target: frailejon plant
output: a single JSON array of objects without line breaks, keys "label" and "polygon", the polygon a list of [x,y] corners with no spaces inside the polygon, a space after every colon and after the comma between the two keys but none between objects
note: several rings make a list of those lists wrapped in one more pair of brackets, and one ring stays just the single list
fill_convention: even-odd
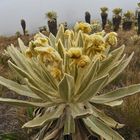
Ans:
[{"label": "frailejon plant", "polygon": [[131,60],[133,53],[128,57],[123,54],[124,46],[116,49],[110,52],[109,48],[117,44],[117,34],[113,32],[106,34],[101,32],[90,35],[84,32],[90,30],[86,28],[77,23],[75,29],[77,31],[69,30],[64,31],[64,27],[60,26],[59,30],[55,38],[52,34],[48,37],[38,33],[29,44],[27,48],[19,38],[19,43],[20,49],[16,48],[12,45],[7,48],[7,51],[11,58],[8,62],[10,68],[14,71],[24,80],[22,85],[0,76],[0,84],[7,87],[20,95],[26,96],[32,98],[28,101],[18,100],[16,99],[0,98],[0,102],[14,105],[31,107],[35,107],[34,118],[23,125],[23,128],[38,129],[38,133],[35,135],[34,140],[62,140],[64,135],[69,135],[74,140],[85,140],[90,138],[90,136],[100,136],[107,140],[125,140],[122,136],[117,133],[114,129],[123,127],[124,125],[117,122],[108,116],[98,108],[100,105],[107,106],[115,106],[123,104],[123,97],[135,94],[140,91],[140,84],[137,84],[126,87],[120,88],[110,92],[101,94],[101,90],[104,88],[121,73]]},{"label": "frailejon plant", "polygon": [[90,24],[91,16],[89,12],[87,10],[85,13],[85,21]]},{"label": "frailejon plant", "polygon": [[24,36],[26,33],[26,21],[23,19],[21,19],[21,25],[23,32]]},{"label": "frailejon plant", "polygon": [[122,9],[120,8],[114,8],[116,9],[112,9],[114,10],[112,11],[114,15],[113,16],[112,20],[113,22],[113,27],[114,31],[118,31],[120,26],[122,17],[121,18]]},{"label": "frailejon plant", "polygon": [[123,28],[124,30],[128,30],[132,29],[132,27],[134,19],[134,13],[131,11],[129,10],[125,12],[123,16]]},{"label": "frailejon plant", "polygon": [[104,29],[106,24],[107,24],[108,12],[107,14],[108,8],[106,7],[102,7],[100,8],[101,12],[102,24],[102,29]]},{"label": "frailejon plant", "polygon": [[101,27],[102,29],[100,22],[96,20],[95,20],[91,22],[92,33],[100,32],[102,30]]},{"label": "frailejon plant", "polygon": [[57,13],[54,11],[50,11],[45,14],[45,15],[48,19],[48,24],[49,30],[52,34],[56,36],[57,30]]}]

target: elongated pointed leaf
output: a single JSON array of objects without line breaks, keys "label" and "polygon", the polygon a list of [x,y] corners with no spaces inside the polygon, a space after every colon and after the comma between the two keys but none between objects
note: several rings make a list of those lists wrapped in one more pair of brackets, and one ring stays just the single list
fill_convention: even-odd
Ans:
[{"label": "elongated pointed leaf", "polygon": [[116,49],[110,53],[110,56],[102,62],[101,63],[100,69],[99,69],[98,73],[98,77],[102,76],[103,75],[108,73],[108,70],[109,72],[116,63],[122,54],[124,50],[125,46],[123,45],[124,46],[117,48],[119,49]]},{"label": "elongated pointed leaf", "polygon": [[0,76],[0,84],[8,88],[13,91],[14,91],[18,94],[24,96],[26,96],[37,99],[41,99],[38,95],[34,94],[27,86],[23,85],[21,85],[13,81],[12,81]]},{"label": "elongated pointed leaf", "polygon": [[5,103],[18,106],[29,107],[49,107],[53,105],[51,102],[47,102],[49,103],[45,102],[47,103],[33,102],[25,101],[14,99],[4,98],[0,98],[0,103]]},{"label": "elongated pointed leaf", "polygon": [[102,103],[100,104],[105,103],[106,103],[121,99],[124,97],[132,95],[137,93],[140,92],[140,84],[135,84],[137,85],[133,85],[126,87],[121,88],[114,91],[112,91],[108,93],[97,96],[92,99],[92,102],[97,103]]},{"label": "elongated pointed leaf", "polygon": [[80,92],[80,95],[76,100],[79,102],[85,101],[91,98],[97,94],[99,90],[100,92],[101,89],[108,79],[108,75],[103,76],[102,78],[98,79],[97,80],[93,82],[88,86],[87,87],[81,94]]},{"label": "elongated pointed leaf", "polygon": [[88,128],[105,139],[108,140],[123,140],[125,139],[116,132],[106,125],[100,120],[95,117],[91,116],[93,117],[89,117],[85,119],[83,119]]},{"label": "elongated pointed leaf", "polygon": [[56,38],[56,44],[59,40],[60,38],[63,44],[64,42],[64,26],[61,24],[57,33]]},{"label": "elongated pointed leaf", "polygon": [[45,93],[39,89],[33,86],[28,80],[29,79],[25,79],[26,82],[30,89],[43,100],[45,100],[52,101],[50,96],[46,93]]},{"label": "elongated pointed leaf", "polygon": [[58,84],[58,83],[55,78],[52,77],[52,76],[45,66],[46,65],[41,64],[42,70],[44,76],[50,83],[55,90],[59,89],[57,88]]},{"label": "elongated pointed leaf", "polygon": [[[32,78],[32,82],[36,83],[36,87],[37,86],[39,82],[40,84],[39,88],[41,88],[43,90],[54,90],[50,88],[52,87],[49,87],[42,79],[42,77],[41,79],[39,74],[34,71],[31,64],[30,64],[31,62],[13,46],[10,47],[12,48],[8,48],[8,49],[11,54],[12,51],[12,55],[11,56],[13,60],[14,60],[17,65],[17,66],[11,62],[8,61],[8,64],[10,64],[10,67],[20,74],[20,75],[24,77],[25,76],[25,72],[27,77],[27,72],[29,76],[28,77],[30,76],[30,81]],[[54,81],[55,83],[55,80]],[[50,82],[51,84],[51,81]]]},{"label": "elongated pointed leaf", "polygon": [[30,80],[31,83],[32,81],[33,85],[37,85],[31,76],[26,72],[18,67],[10,61],[8,61],[9,67],[16,72],[18,73],[16,74],[18,74],[24,78],[28,78],[26,79]]},{"label": "elongated pointed leaf", "polygon": [[[86,74],[83,69],[83,72],[84,73],[79,73],[79,78],[78,76],[79,80],[78,78],[76,85],[81,87],[79,89],[80,90],[76,91],[77,93],[75,94],[80,93],[92,82],[93,82],[95,74],[96,74],[97,70],[99,67],[99,61],[95,60],[96,61],[92,61],[89,68],[88,69],[87,73]],[[78,87],[76,88],[78,89]]]},{"label": "elongated pointed leaf", "polygon": [[62,98],[64,101],[69,101],[67,102],[71,101],[71,99],[74,93],[74,78],[71,76],[67,74],[66,73],[64,77],[59,84],[59,93]]},{"label": "elongated pointed leaf", "polygon": [[59,53],[62,59],[63,58],[64,60],[65,50],[61,40],[59,39],[57,44],[57,48]]},{"label": "elongated pointed leaf", "polygon": [[18,43],[21,50],[24,55],[25,53],[25,52],[27,48],[24,44],[22,40],[19,38],[18,39]]},{"label": "elongated pointed leaf", "polygon": [[102,120],[104,122],[109,126],[113,128],[122,128],[124,125],[125,124],[121,124],[117,122],[110,117],[108,116],[103,112],[102,112],[95,107],[94,106],[92,107],[93,111],[93,115],[98,118]]},{"label": "elongated pointed leaf", "polygon": [[65,106],[64,105],[60,105],[51,111],[44,114],[40,117],[36,116],[38,117],[36,117],[32,120],[23,125],[23,128],[28,127],[28,128],[37,127],[41,126],[48,122],[56,119],[60,117],[62,114]]},{"label": "elongated pointed leaf", "polygon": [[18,74],[24,78],[27,78],[31,84],[43,91],[45,92],[49,90],[50,91],[55,91],[51,88],[49,88],[47,84],[42,81],[43,80],[36,78],[38,77],[30,77],[32,76],[28,74],[28,73],[17,66],[10,61],[8,61],[8,63],[11,69],[13,69],[16,73],[17,71],[17,75]]},{"label": "elongated pointed leaf", "polygon": [[[86,104],[80,103],[76,103],[74,104],[75,103],[71,104],[70,105],[72,117],[75,119],[76,118],[83,118],[83,117],[91,115],[93,112],[92,108],[90,108],[90,107],[85,105]],[[86,108],[84,107],[86,106]]]},{"label": "elongated pointed leaf", "polygon": [[83,38],[81,30],[78,32],[78,34],[76,40],[75,47],[83,47]]},{"label": "elongated pointed leaf", "polygon": [[134,53],[132,53],[127,59],[123,61],[117,66],[112,69],[109,73],[110,76],[108,82],[106,82],[106,86],[108,84],[116,78],[127,66],[131,60],[133,56]]},{"label": "elongated pointed leaf", "polygon": [[51,46],[55,48],[56,48],[55,43],[55,39],[56,39],[54,35],[53,35],[51,32],[49,36],[50,46]]},{"label": "elongated pointed leaf", "polygon": [[121,105],[123,102],[123,100],[115,100],[117,101],[107,102],[109,103],[104,103],[104,105],[111,106],[112,107]]},{"label": "elongated pointed leaf", "polygon": [[67,107],[66,113],[64,125],[64,135],[69,135],[73,133],[75,133],[75,124],[74,119],[71,114],[71,110],[68,108]]}]

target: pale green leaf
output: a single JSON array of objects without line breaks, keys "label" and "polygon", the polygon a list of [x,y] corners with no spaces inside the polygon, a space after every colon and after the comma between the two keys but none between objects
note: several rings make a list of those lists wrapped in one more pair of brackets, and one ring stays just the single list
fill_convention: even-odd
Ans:
[{"label": "pale green leaf", "polygon": [[59,87],[59,93],[63,100],[66,101],[70,102],[74,93],[74,87],[75,89],[74,82],[74,78],[71,76],[67,74],[66,73],[61,81],[60,80]]},{"label": "pale green leaf", "polygon": [[25,53],[25,52],[27,48],[24,44],[22,40],[19,38],[18,39],[18,43],[21,50],[24,55]]},{"label": "pale green leaf", "polygon": [[99,68],[99,61],[95,60],[96,61],[92,61],[90,65],[87,69],[88,70],[86,73],[84,69],[81,74],[79,70],[79,73],[78,78],[76,83],[76,87],[77,86],[79,86],[79,90],[78,87],[77,88],[78,92],[77,90],[75,94],[80,93],[92,82],[94,81],[94,77],[96,73],[98,68]]},{"label": "pale green leaf", "polygon": [[117,62],[118,60],[121,56],[124,50],[125,46],[123,45],[124,46],[117,48],[119,49],[116,49],[110,53],[108,57],[107,56],[107,60],[106,58],[103,62],[101,62],[100,68],[98,72],[98,75],[97,76],[99,77],[103,75],[108,73]]},{"label": "pale green leaf", "polygon": [[63,44],[64,42],[64,26],[61,24],[57,33],[56,38],[56,44],[59,40],[60,38]]},{"label": "pale green leaf", "polygon": [[80,118],[91,115],[93,112],[92,108],[86,105],[87,104],[79,103],[73,103],[71,104],[70,105],[71,111],[73,118]]},{"label": "pale green leaf", "polygon": [[104,105],[111,106],[112,107],[121,105],[123,102],[123,100],[116,100],[116,101],[105,103],[104,104]]},{"label": "pale green leaf", "polygon": [[[25,79],[26,83],[32,91],[42,99],[45,100],[52,101],[50,96],[48,95],[50,95],[48,91],[48,93],[49,94],[45,93],[39,89],[33,86],[28,80],[29,79]],[[47,91],[46,90],[46,92],[47,92]]]},{"label": "pale green leaf", "polygon": [[83,43],[84,45],[83,40],[83,36],[81,35],[83,35],[81,31],[81,29],[78,33],[75,43],[75,47],[83,47]]},{"label": "pale green leaf", "polygon": [[93,97],[93,99],[91,101],[95,103],[100,103],[98,104],[102,103],[100,104],[105,103],[106,103],[121,99],[127,96],[129,96],[137,93],[140,92],[140,84],[135,84],[137,85],[133,85],[126,87],[121,88],[114,91],[112,91],[108,93],[100,95]]},{"label": "pale green leaf", "polygon": [[16,92],[18,94],[24,96],[26,96],[37,99],[41,99],[41,98],[30,90],[27,86],[23,85],[21,85],[11,80],[9,80],[5,78],[0,76],[0,84],[4,86],[5,86],[11,90]]},{"label": "pale green leaf", "polygon": [[54,35],[51,33],[50,32],[49,38],[50,46],[51,46],[55,48],[56,47],[55,44],[55,39],[56,39]]},{"label": "pale green leaf", "polygon": [[20,100],[14,99],[4,98],[0,98],[0,103],[5,103],[17,106],[30,107],[49,107],[54,105],[54,102],[53,104],[50,102],[43,103],[39,102],[32,102]]},{"label": "pale green leaf", "polygon": [[108,75],[106,75],[94,81],[85,88],[86,89],[82,91],[79,95],[80,96],[76,98],[76,101],[80,102],[85,101],[91,98],[97,94],[99,90],[100,91],[101,90],[103,86],[106,82],[108,79]]},{"label": "pale green leaf", "polygon": [[85,119],[83,119],[85,124],[86,124],[88,128],[105,139],[108,140],[124,140],[124,138],[108,126],[103,122],[97,118],[92,116],[93,117],[89,117]]},{"label": "pale green leaf", "polygon": [[66,113],[64,123],[64,135],[69,135],[73,133],[75,133],[75,124],[74,119],[71,114],[70,108],[68,106],[66,109]]},{"label": "pale green leaf", "polygon": [[92,106],[93,111],[93,115],[96,117],[100,119],[104,122],[109,126],[113,128],[121,128],[125,125],[123,124],[121,124],[115,121],[115,120],[108,116],[103,112],[97,109],[96,107]]},{"label": "pale green leaf", "polygon": [[132,53],[128,58],[123,61],[118,65],[112,69],[111,70],[109,73],[110,77],[109,75],[109,79],[106,83],[106,86],[108,84],[116,78],[127,66],[132,58],[134,53]]},{"label": "pale green leaf", "polygon": [[28,127],[28,128],[37,127],[43,126],[44,124],[48,122],[56,119],[60,117],[62,114],[64,110],[65,105],[61,104],[63,105],[59,105],[59,106],[54,108],[54,109],[49,112],[46,113],[39,117],[39,116],[36,117],[32,120],[28,122],[23,125],[23,128]]},{"label": "pale green leaf", "polygon": [[59,38],[57,45],[58,53],[60,54],[61,58],[63,58],[64,60],[65,50],[61,40]]}]

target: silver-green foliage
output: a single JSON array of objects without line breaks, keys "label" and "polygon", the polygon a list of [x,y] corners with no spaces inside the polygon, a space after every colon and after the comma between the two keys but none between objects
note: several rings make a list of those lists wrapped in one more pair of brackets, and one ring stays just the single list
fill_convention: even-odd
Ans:
[{"label": "silver-green foliage", "polygon": [[[124,125],[117,122],[105,114],[96,107],[98,105],[116,106],[122,104],[123,100],[122,98],[126,96],[132,95],[140,91],[140,84],[137,84],[126,87],[121,88],[111,91],[107,93],[99,94],[102,89],[104,88],[120,74],[126,67],[130,61],[133,55],[133,52],[128,58],[122,55],[124,50],[124,46],[120,47],[109,53],[107,57],[104,60],[100,61],[96,58],[92,60],[88,66],[84,68],[75,68],[74,71],[70,72],[67,69],[69,61],[65,54],[64,49],[63,32],[64,32],[61,28],[58,33],[56,38],[51,34],[49,38],[49,42],[59,53],[62,57],[63,61],[63,67],[65,70],[62,78],[59,82],[52,76],[43,63],[39,62],[35,58],[31,59],[27,58],[25,54],[26,50],[26,46],[24,46],[23,42],[19,39],[20,50],[19,50],[13,46],[10,46],[6,49],[12,60],[7,61],[11,69],[24,79],[24,84],[22,85],[10,80],[0,77],[0,84],[6,87],[20,95],[26,96],[31,98],[31,101],[26,101],[14,99],[0,98],[0,102],[7,103],[14,105],[31,107],[32,106],[36,108],[43,108],[33,119],[23,125],[23,128],[41,128],[35,139],[42,140],[61,139],[63,135],[67,135],[71,134],[74,140],[81,139],[86,140],[90,134],[96,134],[102,137],[107,140],[123,140],[125,139],[112,129],[114,129],[123,127]],[[82,40],[79,36],[79,42]],[[86,134],[81,134],[84,132]],[[89,133],[85,132],[88,131]]]}]

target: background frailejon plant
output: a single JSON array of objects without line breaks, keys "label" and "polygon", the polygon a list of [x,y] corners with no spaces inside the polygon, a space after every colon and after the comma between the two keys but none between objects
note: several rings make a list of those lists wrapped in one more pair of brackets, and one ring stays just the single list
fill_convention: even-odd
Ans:
[{"label": "background frailejon plant", "polygon": [[105,32],[101,32],[93,34],[88,34],[92,31],[90,25],[86,23],[77,23],[74,30],[65,30],[61,25],[55,38],[52,34],[48,37],[38,33],[29,44],[27,48],[19,38],[19,42],[20,50],[16,48],[12,45],[7,48],[7,52],[11,58],[8,62],[11,69],[18,74],[24,83],[20,84],[2,77],[0,77],[0,84],[5,86],[19,94],[25,96],[30,97],[30,101],[18,100],[14,99],[0,98],[0,102],[10,103],[14,105],[35,107],[34,118],[22,126],[24,127],[30,128],[38,130],[33,139],[43,140],[59,139],[57,140],[63,139],[63,135],[68,135],[75,140],[85,140],[93,136],[99,138],[103,138],[107,140],[123,140],[123,137],[113,130],[125,126],[117,122],[100,110],[100,106],[117,106],[123,103],[123,97],[135,94],[140,91],[140,84],[137,84],[117,89],[113,91],[112,90],[107,93],[103,93],[103,89],[119,75],[129,63],[133,55],[133,53],[128,57],[123,53],[124,49],[124,46],[118,48],[110,52],[110,47],[117,45],[117,34],[113,32],[106,34]]}]

